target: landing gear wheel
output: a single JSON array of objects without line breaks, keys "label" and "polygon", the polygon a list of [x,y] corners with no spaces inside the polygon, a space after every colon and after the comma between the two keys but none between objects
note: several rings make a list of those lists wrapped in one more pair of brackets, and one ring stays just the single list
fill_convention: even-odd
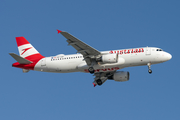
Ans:
[{"label": "landing gear wheel", "polygon": [[96,81],[99,86],[102,85],[102,81],[103,80],[100,79],[96,80]]},{"label": "landing gear wheel", "polygon": [[89,67],[88,71],[92,74],[94,73],[94,68],[93,67]]},{"label": "landing gear wheel", "polygon": [[151,75],[152,71],[150,68],[148,71]]}]

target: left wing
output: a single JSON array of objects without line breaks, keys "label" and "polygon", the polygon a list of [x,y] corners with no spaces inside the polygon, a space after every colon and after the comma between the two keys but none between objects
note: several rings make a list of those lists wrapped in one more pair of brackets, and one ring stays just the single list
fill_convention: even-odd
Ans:
[{"label": "left wing", "polygon": [[91,58],[95,58],[95,56],[97,56],[101,54],[99,51],[88,45],[75,37],[68,33],[63,31],[59,31],[58,29],[58,33],[60,33],[67,39],[68,45],[70,45],[76,49],[78,53],[81,53],[85,59],[85,60],[88,65],[89,66],[90,66],[92,62]]}]

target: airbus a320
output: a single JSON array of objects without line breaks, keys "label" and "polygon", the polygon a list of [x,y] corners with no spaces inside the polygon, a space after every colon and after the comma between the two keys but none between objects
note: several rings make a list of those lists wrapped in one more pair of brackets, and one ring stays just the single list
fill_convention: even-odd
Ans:
[{"label": "airbus a320", "polygon": [[9,53],[17,62],[12,64],[13,67],[21,68],[25,74],[31,70],[46,72],[65,73],[76,72],[82,72],[94,74],[95,78],[93,83],[94,87],[97,85],[101,85],[107,80],[112,80],[121,82],[129,80],[130,75],[128,71],[117,71],[119,70],[128,67],[138,66],[142,66],[147,65],[148,67],[148,72],[152,74],[151,65],[156,64],[164,62],[169,60],[173,57],[168,53],[159,48],[155,47],[145,47],[125,49],[115,50],[103,51],[99,51],[85,43],[68,33],[63,31],[56,30],[66,38],[67,43],[76,49],[78,54],[72,54],[68,55],[60,54],[55,56],[47,57],[42,56],[24,37],[16,37],[16,40],[19,52],[19,55],[13,53]]}]

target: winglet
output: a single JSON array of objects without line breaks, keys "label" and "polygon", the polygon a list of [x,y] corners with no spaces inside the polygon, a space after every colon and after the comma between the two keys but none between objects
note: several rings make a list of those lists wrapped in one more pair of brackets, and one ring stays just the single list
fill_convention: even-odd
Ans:
[{"label": "winglet", "polygon": [[57,29],[58,33],[58,34],[62,32],[63,31],[61,31]]}]

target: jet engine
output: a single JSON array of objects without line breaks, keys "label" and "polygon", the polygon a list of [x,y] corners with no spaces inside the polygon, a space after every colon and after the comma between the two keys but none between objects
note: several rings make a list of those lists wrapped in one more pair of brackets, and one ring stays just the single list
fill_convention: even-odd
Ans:
[{"label": "jet engine", "polygon": [[98,62],[107,63],[117,63],[118,61],[118,54],[105,54],[107,55],[103,55],[95,60]]},{"label": "jet engine", "polygon": [[112,76],[108,77],[108,79],[113,80],[120,82],[127,81],[129,80],[129,75],[130,77],[129,72],[120,71],[116,71],[118,72],[115,72]]}]

